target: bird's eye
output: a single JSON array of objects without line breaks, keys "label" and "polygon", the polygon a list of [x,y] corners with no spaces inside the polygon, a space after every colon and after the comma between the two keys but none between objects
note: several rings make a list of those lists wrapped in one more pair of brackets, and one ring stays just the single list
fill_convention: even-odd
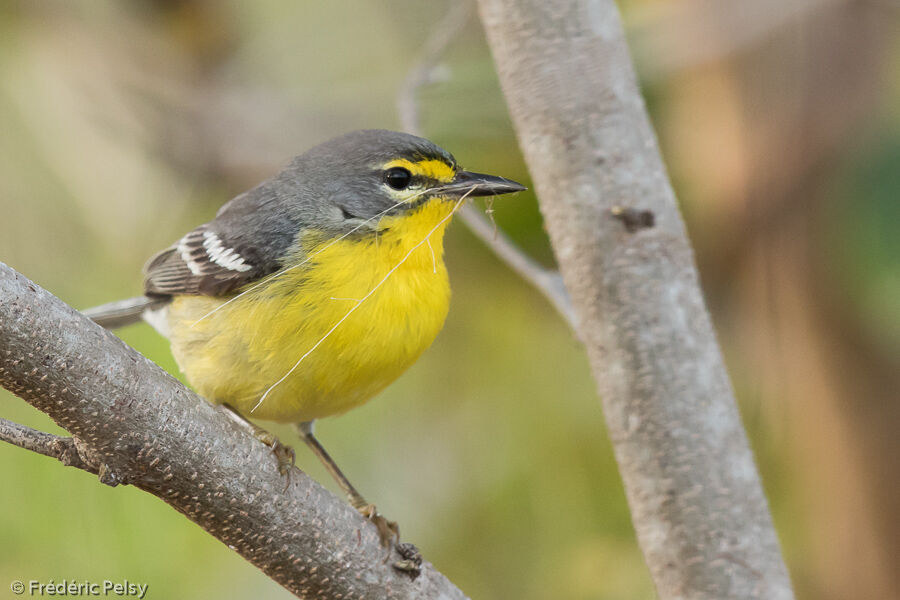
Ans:
[{"label": "bird's eye", "polygon": [[412,178],[411,174],[407,169],[400,167],[393,167],[384,172],[383,178],[385,183],[393,189],[396,190],[402,190],[409,186]]},{"label": "bird's eye", "polygon": [[358,218],[357,216],[352,213],[342,206],[338,208],[340,208],[342,215],[345,220],[355,219]]}]

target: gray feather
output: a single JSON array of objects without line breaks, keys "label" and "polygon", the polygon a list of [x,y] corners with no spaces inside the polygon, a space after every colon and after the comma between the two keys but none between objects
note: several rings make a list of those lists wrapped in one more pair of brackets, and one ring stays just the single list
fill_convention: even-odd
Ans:
[{"label": "gray feather", "polygon": [[141,296],[109,303],[83,310],[82,313],[104,328],[113,329],[141,321],[143,313],[147,310],[160,307],[168,303],[169,299],[156,297]]}]

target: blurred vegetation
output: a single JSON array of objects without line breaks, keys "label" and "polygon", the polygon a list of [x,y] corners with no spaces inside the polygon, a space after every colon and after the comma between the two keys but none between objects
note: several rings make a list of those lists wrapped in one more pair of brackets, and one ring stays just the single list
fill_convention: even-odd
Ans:
[{"label": "blurred vegetation", "polygon": [[[622,4],[657,128],[689,225],[708,296],[800,599],[900,598],[897,451],[900,327],[900,58],[896,11],[885,4],[819,0],[772,24],[773,3],[718,3],[633,0]],[[218,206],[312,144],[352,128],[398,126],[393,96],[444,6],[407,0],[314,3],[181,0],[0,0],[0,258],[78,308],[137,294],[144,259],[213,215]],[[409,373],[368,406],[319,425],[320,436],[353,480],[443,572],[474,598],[643,599],[654,594],[637,545],[592,380],[578,343],[542,298],[506,269],[459,224],[446,241],[455,300],[445,329],[433,347]],[[289,597],[285,591],[164,504],[132,488],[106,488],[91,477],[13,447],[0,447],[0,590],[12,579],[121,579],[150,584],[148,598]],[[481,30],[474,20],[461,35],[422,98],[425,131],[468,167],[528,182]],[[539,260],[553,262],[534,195],[527,193],[492,205],[496,221]],[[120,332],[126,341],[177,375],[165,341],[143,324]],[[46,417],[3,392],[1,416],[51,432],[61,432]],[[757,18],[763,33],[748,40],[723,35],[737,12],[749,32]],[[334,490],[315,459],[298,446],[298,464]],[[290,428],[274,428],[285,439],[294,439]]]}]

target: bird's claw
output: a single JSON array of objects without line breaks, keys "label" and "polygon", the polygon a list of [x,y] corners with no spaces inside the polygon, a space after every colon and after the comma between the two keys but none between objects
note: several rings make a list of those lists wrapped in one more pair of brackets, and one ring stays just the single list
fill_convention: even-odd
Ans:
[{"label": "bird's claw", "polygon": [[294,465],[296,456],[293,448],[284,444],[274,435],[267,431],[257,427],[253,432],[254,437],[270,448],[277,461],[278,470],[281,476],[287,477],[286,488],[290,481],[290,472]]},{"label": "bird's claw", "polygon": [[394,540],[399,541],[399,527],[397,523],[389,520],[377,512],[375,505],[371,504],[367,504],[357,508],[358,512],[376,526],[382,546],[389,549]]},{"label": "bird's claw", "polygon": [[282,443],[276,438],[270,447],[278,462],[278,469],[280,474],[289,478],[291,470],[295,464],[295,460],[296,456],[293,448]]}]

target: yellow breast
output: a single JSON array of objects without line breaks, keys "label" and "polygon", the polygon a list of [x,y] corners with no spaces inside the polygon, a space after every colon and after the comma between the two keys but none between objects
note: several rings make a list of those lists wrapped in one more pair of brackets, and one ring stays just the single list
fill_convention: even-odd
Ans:
[{"label": "yellow breast", "polygon": [[300,422],[343,412],[367,401],[405,371],[432,342],[443,325],[448,310],[450,291],[443,255],[443,234],[454,204],[434,199],[408,215],[382,219],[379,235],[359,240],[324,240],[312,234],[304,241],[305,264],[271,279],[226,303],[225,299],[200,296],[176,296],[169,308],[172,350],[178,364],[197,391],[211,401],[229,403],[247,416],[284,422]]}]

